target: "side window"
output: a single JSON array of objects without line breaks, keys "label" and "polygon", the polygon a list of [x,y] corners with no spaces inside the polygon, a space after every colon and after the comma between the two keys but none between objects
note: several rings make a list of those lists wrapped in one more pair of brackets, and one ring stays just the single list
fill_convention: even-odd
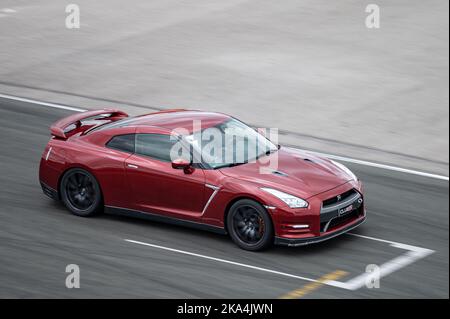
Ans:
[{"label": "side window", "polygon": [[136,141],[136,154],[144,155],[160,161],[171,162],[171,159],[170,155],[172,147],[179,141],[172,139],[170,135],[158,134],[137,134]]},{"label": "side window", "polygon": [[113,137],[106,145],[109,148],[115,149],[121,151],[129,153],[134,153],[135,151],[135,134],[127,134],[125,135],[118,135]]}]

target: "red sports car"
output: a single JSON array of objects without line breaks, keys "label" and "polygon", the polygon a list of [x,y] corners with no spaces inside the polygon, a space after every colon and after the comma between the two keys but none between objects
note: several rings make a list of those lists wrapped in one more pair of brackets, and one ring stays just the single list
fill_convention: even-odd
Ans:
[{"label": "red sports car", "polygon": [[360,225],[366,219],[362,184],[352,172],[341,164],[296,149],[281,147],[272,143],[262,134],[234,118],[223,114],[199,111],[171,110],[131,117],[119,110],[105,109],[74,114],[51,125],[51,138],[42,156],[39,177],[43,192],[53,199],[61,200],[74,215],[90,216],[100,212],[129,215],[190,226],[226,234],[241,248],[249,250],[261,250],[273,244],[296,246],[319,242],[344,233]]}]

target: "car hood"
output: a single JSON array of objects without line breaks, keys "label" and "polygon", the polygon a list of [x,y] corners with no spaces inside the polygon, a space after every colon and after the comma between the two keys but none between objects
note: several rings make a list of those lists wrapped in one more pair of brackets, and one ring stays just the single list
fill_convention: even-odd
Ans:
[{"label": "car hood", "polygon": [[337,187],[350,181],[352,177],[348,175],[329,160],[312,154],[308,152],[290,148],[282,148],[282,149],[253,163],[249,163],[232,167],[220,169],[221,173],[229,177],[258,184],[260,186],[273,188],[305,199]]}]

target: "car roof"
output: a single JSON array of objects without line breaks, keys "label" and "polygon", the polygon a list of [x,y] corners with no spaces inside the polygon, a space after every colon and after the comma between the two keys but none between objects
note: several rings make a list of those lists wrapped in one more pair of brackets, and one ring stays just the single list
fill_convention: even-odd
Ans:
[{"label": "car roof", "polygon": [[116,128],[135,127],[146,128],[159,128],[168,131],[172,131],[178,129],[182,129],[191,133],[221,124],[232,118],[229,116],[221,113],[191,110],[174,109],[176,110],[166,110],[134,117],[130,117],[110,124],[103,125],[93,131],[103,131]]}]

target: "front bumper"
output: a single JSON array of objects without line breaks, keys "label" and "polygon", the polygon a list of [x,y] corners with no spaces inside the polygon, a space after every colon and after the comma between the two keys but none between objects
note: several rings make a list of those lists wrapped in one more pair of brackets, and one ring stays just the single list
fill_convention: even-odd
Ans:
[{"label": "front bumper", "polygon": [[[300,209],[294,210],[281,207],[275,207],[269,211],[274,222],[275,236],[275,243],[280,245],[295,246],[305,245],[320,242],[337,236],[351,230],[363,223],[366,218],[366,211],[364,197],[364,191],[361,183],[356,181],[351,181],[325,192],[319,194],[313,197],[308,198],[309,207],[305,209]],[[275,206],[271,203],[266,203],[266,205]]]},{"label": "front bumper", "polygon": [[291,238],[275,237],[275,245],[291,246],[289,247],[302,246],[317,243],[330,239],[343,234],[357,227],[363,223],[366,219],[365,213],[363,216],[352,223],[348,225],[333,232],[330,232],[320,236],[305,238]]}]

